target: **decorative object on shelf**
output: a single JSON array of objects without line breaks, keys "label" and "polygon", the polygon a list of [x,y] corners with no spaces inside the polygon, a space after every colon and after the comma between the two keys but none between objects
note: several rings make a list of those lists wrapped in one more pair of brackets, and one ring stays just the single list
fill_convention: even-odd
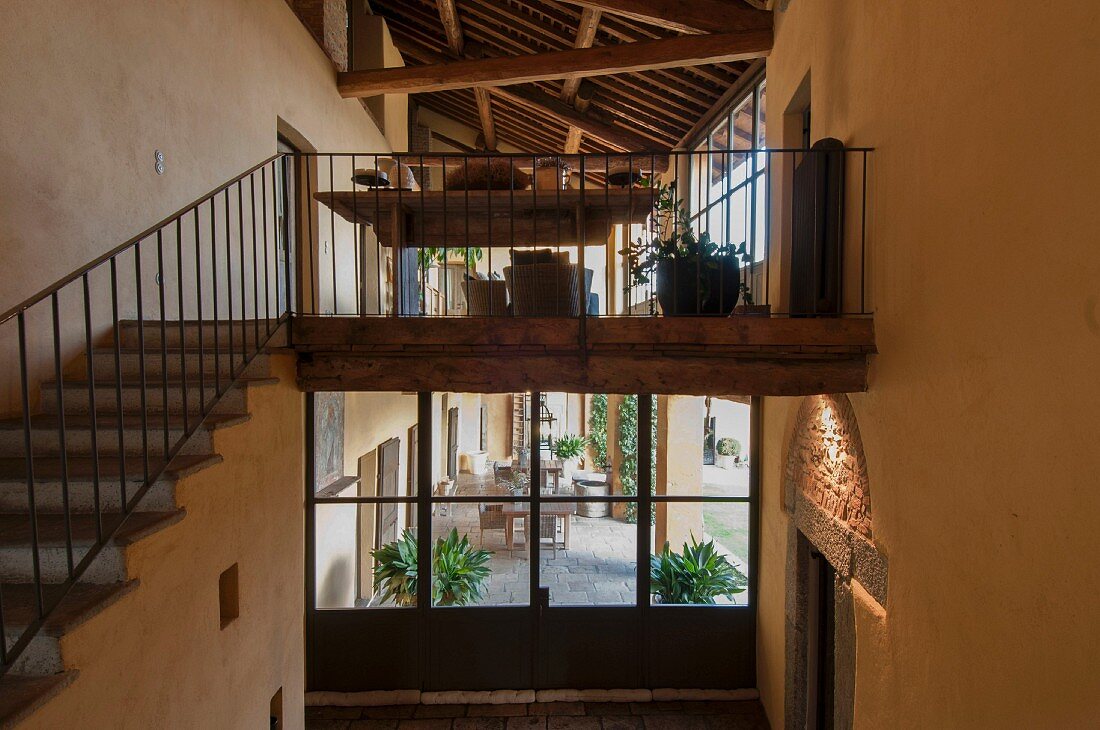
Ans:
[{"label": "decorative object on shelf", "polygon": [[733,468],[735,464],[739,459],[742,450],[742,446],[738,439],[727,437],[719,439],[716,446],[718,466],[724,469]]},{"label": "decorative object on shelf", "polygon": [[540,190],[561,190],[566,188],[571,169],[560,157],[542,157],[536,159],[535,168],[535,189]]},{"label": "decorative object on shelf", "polygon": [[[740,282],[740,293],[742,304],[737,305],[734,309],[733,315],[738,316],[746,316],[769,317],[771,312],[771,308],[769,304],[755,304],[750,285],[745,281]],[[745,245],[743,242],[738,250],[741,252],[742,260],[751,265],[751,256],[743,253]]]},{"label": "decorative object on shelf", "polygon": [[628,158],[615,158],[608,163],[607,178],[608,185],[623,188],[631,187],[644,181],[640,166],[634,163]]},{"label": "decorative object on shelf", "polygon": [[563,434],[554,445],[554,452],[563,464],[563,476],[566,483],[571,483],[573,473],[578,467],[580,459],[584,452],[585,439],[575,434]]},{"label": "decorative object on shelf", "polygon": [[[466,606],[481,598],[484,584],[492,571],[486,565],[493,553],[489,551],[472,548],[467,535],[460,537],[453,527],[448,536],[436,540],[432,549],[432,604],[439,606]],[[382,602],[393,600],[397,606],[415,606],[418,583],[417,547],[416,538],[409,530],[405,530],[400,539],[371,552],[376,562],[373,572],[375,589],[383,591]]]},{"label": "decorative object on shelf", "polygon": [[747,577],[722,554],[717,549],[713,541],[699,543],[692,534],[690,546],[685,542],[681,553],[673,553],[667,541],[660,553],[651,556],[651,590],[656,602],[663,604],[698,604],[714,605],[718,596],[729,598],[746,590],[748,583]]},{"label": "decorative object on shelf", "polygon": [[665,316],[703,315],[729,315],[736,306],[740,290],[740,261],[745,257],[745,243],[738,247],[714,242],[706,231],[696,235],[684,204],[671,186],[657,185],[658,194],[645,233],[620,251],[628,260],[631,281],[636,286],[648,284],[656,277],[656,296]]},{"label": "decorative object on shelf", "polygon": [[467,157],[447,172],[444,183],[445,190],[524,190],[531,184],[531,176],[512,162],[511,158]]},{"label": "decorative object on shelf", "polygon": [[352,181],[354,184],[372,188],[386,188],[390,186],[390,180],[387,173],[375,168],[358,168],[353,172]]}]

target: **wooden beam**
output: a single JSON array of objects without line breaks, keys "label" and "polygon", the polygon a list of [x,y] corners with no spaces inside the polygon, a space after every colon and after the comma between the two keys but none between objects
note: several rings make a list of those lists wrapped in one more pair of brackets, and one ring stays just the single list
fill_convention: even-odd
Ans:
[{"label": "wooden beam", "polygon": [[[577,34],[574,43],[574,48],[589,48],[593,44],[601,15],[601,11],[586,7],[582,12],[578,26]],[[564,103],[572,105],[579,111],[585,111],[577,105],[578,91],[582,81],[581,77],[574,77],[565,80],[561,94],[561,98]],[[583,131],[575,125],[570,125],[564,147],[564,151],[568,154],[574,154],[579,151],[583,137]]]},{"label": "wooden beam", "polygon": [[553,116],[566,123],[577,128],[590,135],[626,151],[646,151],[656,148],[653,141],[631,130],[597,119],[590,113],[581,112],[557,98],[536,88],[515,86],[493,88],[493,92],[515,102]]},{"label": "wooden beam", "polygon": [[623,16],[636,20],[683,32],[725,33],[730,31],[766,28],[772,28],[772,13],[750,7],[738,0],[566,0],[566,2]]},{"label": "wooden beam", "polygon": [[477,87],[474,91],[486,149],[493,152],[497,147],[497,140],[491,105],[490,95],[487,89]]},{"label": "wooden beam", "polygon": [[388,93],[420,93],[481,86],[499,87],[538,81],[628,73],[656,69],[699,65],[756,58],[767,55],[772,46],[773,35],[771,27],[711,35],[683,36],[620,45],[568,50],[518,56],[453,61],[448,63],[346,72],[338,74],[339,91],[344,98],[375,96]]},{"label": "wooden beam", "polygon": [[687,133],[680,140],[677,144],[678,149],[685,148],[706,132],[716,119],[720,115],[739,97],[749,90],[765,66],[764,59],[757,59],[715,102],[707,112],[703,114]]},{"label": "wooden beam", "polygon": [[477,355],[452,352],[436,356],[317,352],[298,361],[298,384],[304,391],[443,391],[489,393],[530,391],[534,390],[597,393],[647,393],[722,396],[788,396],[867,391],[867,367],[866,357],[808,360],[782,360],[723,356],[695,357],[625,354],[580,356],[554,353],[518,355]]},{"label": "wooden beam", "polygon": [[437,8],[443,25],[449,48],[456,56],[461,57],[464,50],[464,36],[455,5],[454,0],[436,0]]},{"label": "wooden beam", "polygon": [[[594,41],[601,15],[601,11],[586,7],[582,12],[574,45],[574,49],[590,48]],[[564,82],[561,97],[566,104],[573,104],[581,81],[580,77],[567,78]]]}]

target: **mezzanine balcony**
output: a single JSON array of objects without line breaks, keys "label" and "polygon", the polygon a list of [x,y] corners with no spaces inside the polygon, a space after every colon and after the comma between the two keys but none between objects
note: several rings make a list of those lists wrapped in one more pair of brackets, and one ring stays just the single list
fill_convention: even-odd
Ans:
[{"label": "mezzanine balcony", "polygon": [[868,356],[876,351],[866,285],[868,150],[825,145],[808,150],[716,150],[692,153],[597,155],[308,154],[295,157],[299,199],[308,201],[305,221],[297,221],[300,249],[290,340],[300,356],[299,379],[306,390],[462,390],[472,392],[548,390],[764,395],[795,395],[866,390]]}]

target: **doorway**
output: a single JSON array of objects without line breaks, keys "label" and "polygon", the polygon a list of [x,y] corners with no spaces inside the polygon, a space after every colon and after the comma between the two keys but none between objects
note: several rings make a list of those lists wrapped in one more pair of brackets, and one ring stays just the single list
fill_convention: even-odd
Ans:
[{"label": "doorway", "polygon": [[836,626],[835,593],[836,571],[824,556],[815,550],[811,552],[808,574],[808,604],[809,628],[807,640],[807,706],[806,710],[807,730],[831,730],[834,726],[836,643]]},{"label": "doorway", "polygon": [[[698,472],[704,437],[701,397],[640,395],[614,396],[617,434],[634,445],[636,490],[575,491],[557,454],[559,439],[570,439],[590,407],[590,394],[559,394],[568,407],[549,422],[546,415],[548,399],[536,390],[525,400],[529,430],[520,446],[524,460],[501,453],[483,475],[459,471],[456,458],[459,439],[509,450],[511,394],[416,394],[416,445],[405,474],[416,472],[415,492],[397,494],[387,488],[387,443],[379,448],[379,494],[351,500],[379,519],[377,548],[394,545],[402,560],[433,567],[396,599],[389,583],[376,584],[368,604],[320,609],[312,603],[315,587],[307,582],[307,683],[309,691],[428,690],[484,690],[550,688],[734,688],[755,686],[756,564],[757,487],[753,478],[746,492],[684,494],[653,484],[658,475]],[[735,600],[674,599],[667,585],[650,571],[651,556],[664,554],[654,530],[676,544],[707,540],[713,517],[742,512],[746,523],[742,583]],[[485,550],[488,575],[480,594],[460,600],[444,589],[453,552],[440,559],[447,540],[467,541],[471,551]],[[486,431],[487,416],[462,428],[452,398],[457,396],[473,412],[482,412],[479,398],[499,398],[491,407],[500,432]],[[323,540],[314,514],[340,505],[310,496],[307,523],[307,566],[316,564],[312,545]],[[677,440],[654,425],[657,418],[683,418],[698,450],[672,448]],[[433,489],[441,469],[456,474],[459,490],[449,494]],[[411,522],[399,536],[386,518],[397,506]],[[759,419],[754,418],[745,447],[758,449]],[[674,457],[683,461],[657,469],[659,460]],[[314,396],[307,394],[307,413]]]}]

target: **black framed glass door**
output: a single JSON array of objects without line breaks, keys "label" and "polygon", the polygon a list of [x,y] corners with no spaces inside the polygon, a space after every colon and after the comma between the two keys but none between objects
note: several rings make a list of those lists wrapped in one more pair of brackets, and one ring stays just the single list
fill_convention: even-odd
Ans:
[{"label": "black framed glass door", "polygon": [[[307,685],[310,690],[360,691],[384,689],[471,690],[547,688],[746,687],[755,686],[755,482],[747,468],[717,486],[716,466],[703,464],[703,418],[694,417],[698,402],[681,396],[612,396],[616,427],[612,473],[601,483],[595,470],[571,469],[563,457],[580,421],[574,412],[588,413],[591,396],[560,393],[548,402],[567,404],[553,427],[541,417],[542,393],[529,398],[531,433],[507,451],[529,457],[503,458],[482,467],[465,451],[467,434],[477,452],[494,447],[494,427],[511,434],[512,394],[496,405],[491,395],[389,394],[387,404],[414,420],[418,436],[415,462],[392,468],[393,447],[386,451],[385,466],[390,482],[415,485],[403,492],[368,489],[369,473],[345,491],[317,490],[311,453],[307,497]],[[675,555],[697,543],[712,543],[744,579],[736,592],[711,604],[712,594],[673,595],[654,566],[665,556],[665,541]],[[744,402],[733,415],[718,415],[719,431],[752,422],[741,462],[755,465],[758,419]],[[336,599],[341,541],[355,545],[353,598]],[[400,566],[430,566],[410,590]],[[367,525],[406,525],[398,539],[375,528],[372,536]],[[455,458],[461,463],[454,485],[443,478]],[[684,488],[690,470],[702,487],[692,492]],[[307,428],[314,429],[313,398],[308,397]],[[475,587],[460,579],[472,571],[480,576]],[[680,422],[693,424],[698,434],[677,431]],[[349,393],[348,413],[362,411]],[[346,447],[349,458],[370,445]],[[407,434],[410,423],[393,424]]]}]

